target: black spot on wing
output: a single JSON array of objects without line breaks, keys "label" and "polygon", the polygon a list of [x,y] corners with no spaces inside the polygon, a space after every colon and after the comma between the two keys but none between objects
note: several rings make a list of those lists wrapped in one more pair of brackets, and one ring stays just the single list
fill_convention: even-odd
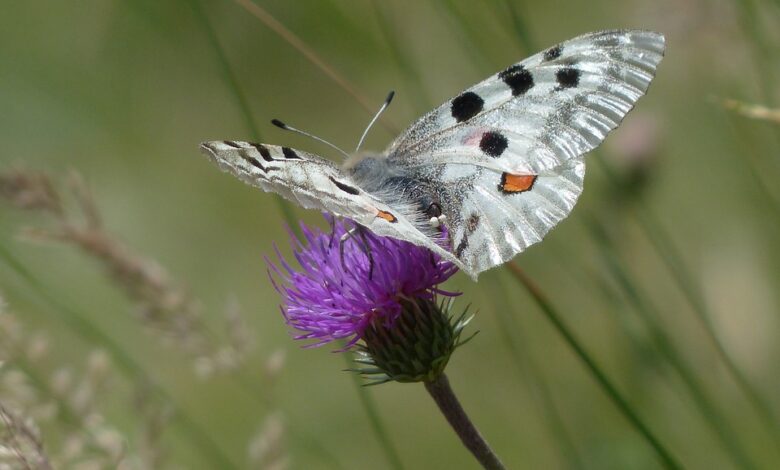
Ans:
[{"label": "black spot on wing", "polygon": [[246,149],[239,150],[239,155],[246,161],[255,167],[259,169],[265,173],[268,169],[262,165],[257,159],[248,154]]},{"label": "black spot on wing", "polygon": [[479,215],[473,212],[466,221],[466,223],[463,235],[460,241],[455,249],[454,253],[456,257],[460,258],[464,251],[468,248],[469,244],[469,236],[474,233],[474,232],[478,226],[480,219]]},{"label": "black spot on wing", "polygon": [[478,226],[480,220],[480,216],[476,213],[472,213],[467,221],[467,225],[466,225],[468,232],[469,233],[473,233],[476,229]]},{"label": "black spot on wing", "polygon": [[490,131],[483,134],[479,144],[480,149],[486,154],[492,157],[500,157],[506,149],[508,145],[508,139],[499,132]]},{"label": "black spot on wing", "polygon": [[359,189],[353,187],[348,185],[341,182],[340,182],[331,176],[329,179],[341,190],[348,193],[353,195],[357,195],[360,193]]},{"label": "black spot on wing", "polygon": [[459,258],[460,258],[463,252],[468,246],[468,238],[466,234],[465,233],[463,237],[457,246],[455,250],[455,256]]},{"label": "black spot on wing", "polygon": [[562,52],[562,46],[558,45],[557,45],[553,47],[544,52],[543,57],[544,61],[550,61],[555,59],[561,56]]},{"label": "black spot on wing", "polygon": [[525,93],[534,86],[534,82],[533,77],[529,71],[523,66],[516,63],[498,74],[498,77],[511,88],[513,96],[518,96]]},{"label": "black spot on wing", "polygon": [[205,148],[214,153],[218,151],[217,147],[211,142],[203,142],[202,144],[201,142],[201,147]]},{"label": "black spot on wing", "polygon": [[570,88],[575,87],[579,84],[580,75],[580,71],[572,67],[566,67],[561,69],[556,72],[556,79],[559,85],[560,89]]},{"label": "black spot on wing", "polygon": [[285,158],[288,159],[301,159],[294,150],[288,147],[282,147],[282,152]]},{"label": "black spot on wing", "polygon": [[261,156],[265,161],[269,162],[274,160],[269,151],[268,148],[260,144],[252,143],[253,144],[249,144],[256,149],[261,155]]},{"label": "black spot on wing", "polygon": [[462,122],[467,121],[481,112],[484,106],[484,100],[477,94],[469,91],[462,94],[452,100],[451,107],[451,113],[457,122]]},{"label": "black spot on wing", "polygon": [[242,146],[237,143],[238,142],[232,141],[227,140],[222,142],[224,143],[224,144],[233,148],[239,149],[243,148]]}]

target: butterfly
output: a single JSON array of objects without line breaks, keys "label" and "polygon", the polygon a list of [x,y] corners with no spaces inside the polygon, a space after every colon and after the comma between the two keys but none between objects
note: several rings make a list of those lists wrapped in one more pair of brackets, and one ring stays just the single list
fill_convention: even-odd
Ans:
[{"label": "butterfly", "polygon": [[[665,38],[659,33],[637,30],[613,30],[586,34],[553,46],[503,70],[468,89],[417,120],[382,153],[359,153],[339,165],[313,154],[287,147],[239,141],[208,141],[200,146],[222,169],[263,190],[276,193],[306,208],[320,209],[351,220],[381,236],[389,236],[428,248],[451,261],[475,280],[481,272],[504,263],[537,242],[571,212],[583,188],[585,166],[584,155],[598,146],[612,129],[616,128],[648,87],[664,54]],[[296,130],[276,120],[279,127]]]}]

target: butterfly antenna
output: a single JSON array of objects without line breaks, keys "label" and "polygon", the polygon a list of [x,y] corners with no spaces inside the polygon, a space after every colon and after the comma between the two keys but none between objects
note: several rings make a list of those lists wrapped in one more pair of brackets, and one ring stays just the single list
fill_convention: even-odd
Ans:
[{"label": "butterfly antenna", "polygon": [[369,123],[362,135],[360,139],[356,148],[355,152],[359,151],[370,129],[380,116],[390,104],[394,96],[395,91],[390,91],[381,107]]},{"label": "butterfly antenna", "polygon": [[346,157],[349,158],[350,155],[340,148],[333,144],[319,137],[301,130],[288,125],[277,119],[272,119],[272,124],[282,129],[303,135],[325,144],[336,150]]}]

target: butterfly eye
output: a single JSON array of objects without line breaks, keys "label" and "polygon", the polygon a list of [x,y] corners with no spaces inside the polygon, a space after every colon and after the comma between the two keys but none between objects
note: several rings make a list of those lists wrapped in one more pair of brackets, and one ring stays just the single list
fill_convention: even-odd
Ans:
[{"label": "butterfly eye", "polygon": [[441,216],[442,214],[442,209],[441,207],[438,203],[434,202],[429,205],[425,211],[426,215],[427,215],[432,218],[437,218]]}]

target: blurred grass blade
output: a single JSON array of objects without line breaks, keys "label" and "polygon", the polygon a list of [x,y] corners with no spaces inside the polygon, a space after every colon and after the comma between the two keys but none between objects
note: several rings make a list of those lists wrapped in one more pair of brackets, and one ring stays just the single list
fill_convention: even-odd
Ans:
[{"label": "blurred grass blade", "polygon": [[[260,141],[261,137],[246,96],[240,87],[236,76],[218,39],[215,31],[199,0],[188,0],[197,19],[201,24],[215,53],[221,71],[229,88],[235,99],[248,131],[254,141]],[[273,196],[287,225],[297,234],[299,229],[293,210],[290,204],[277,194]]]},{"label": "blurred grass blade", "polygon": [[[289,414],[285,414],[285,421],[289,429],[290,433],[298,444],[314,453],[318,455],[320,466],[335,469],[343,469],[344,467],[339,460],[328,447],[323,444],[315,437],[311,434],[306,425],[296,421],[294,416]],[[243,374],[235,374],[230,376],[241,389],[251,397],[264,406],[267,411],[272,411],[280,409],[269,396],[266,390],[249,381]]]},{"label": "blurred grass blade", "polygon": [[[461,48],[469,52],[471,65],[476,67],[479,70],[491,73],[494,67],[490,60],[481,51],[479,45],[481,41],[479,33],[471,23],[462,10],[455,5],[453,0],[438,0],[438,3],[442,5],[447,12],[451,22],[453,22],[453,26],[458,29],[457,36],[462,44]],[[473,8],[470,4],[466,4],[464,8],[469,9]]]},{"label": "blurred grass blade", "polygon": [[412,61],[400,45],[398,36],[394,30],[387,16],[386,5],[388,3],[381,0],[374,0],[372,3],[381,32],[391,51],[393,57],[397,65],[403,72],[414,96],[415,109],[418,113],[422,113],[433,107],[432,102],[428,94],[423,85],[423,82]]},{"label": "blurred grass blade", "polygon": [[[514,0],[496,0],[508,15],[512,31],[516,36],[524,53],[528,55],[533,54],[537,49],[529,29],[518,6],[521,2]],[[504,17],[505,15],[499,13],[499,17]]]},{"label": "blurred grass blade", "polygon": [[115,363],[130,380],[140,380],[147,384],[150,389],[172,407],[174,421],[189,438],[191,444],[199,450],[210,463],[213,468],[235,469],[239,468],[231,460],[211,438],[209,434],[198,426],[177,404],[171,395],[143,370],[141,366],[107,335],[102,332],[75,310],[62,303],[50,293],[44,284],[17,259],[10,252],[4,245],[0,244],[0,260],[32,289],[38,300],[47,304],[50,309],[57,312],[61,318],[75,334],[88,344],[95,345],[105,349]]},{"label": "blurred grass blade", "polygon": [[[344,79],[325,63],[294,34],[264,10],[248,0],[236,0],[237,2],[292,45],[362,104],[364,108],[373,113],[367,103]],[[374,404],[368,396],[366,391],[358,381],[355,385],[365,412],[380,443],[390,463],[397,469],[401,469],[400,460],[396,452],[390,443],[388,434],[385,430]],[[190,0],[196,15],[209,32],[209,37],[220,59],[220,64],[225,71],[226,77],[233,77],[228,81],[233,84],[231,88],[239,101],[245,101],[235,79],[232,70],[218,41],[209,21],[198,0]],[[296,222],[288,203],[277,196],[283,214],[289,227],[299,236],[300,227]],[[247,107],[242,107],[250,117],[248,123],[253,123]]]},{"label": "blurred grass blade", "polygon": [[775,124],[780,124],[780,109],[772,108],[760,105],[746,103],[735,99],[724,99],[719,101],[720,105],[726,109],[751,119],[761,120],[771,122]]},{"label": "blurred grass blade", "polygon": [[[712,315],[707,306],[700,287],[693,276],[685,265],[681,254],[659,220],[650,209],[640,204],[634,213],[642,231],[650,242],[656,253],[672,276],[681,291],[693,310],[694,314],[709,339],[714,346],[717,353],[729,373],[767,429],[775,442],[780,448],[780,429],[777,418],[771,408],[748,380],[731,356],[720,338],[712,322]],[[617,177],[607,163],[597,154],[596,160],[611,183],[616,185]]]},{"label": "blurred grass blade", "polygon": [[196,17],[200,23],[213,49],[221,71],[228,87],[233,95],[238,106],[248,132],[254,141],[260,141],[261,137],[246,96],[239,85],[238,80],[228,60],[227,56],[218,39],[215,31],[204,10],[200,0],[188,0]]},{"label": "blurred grass blade", "polygon": [[510,272],[523,286],[532,297],[543,313],[583,363],[618,409],[655,451],[665,468],[678,469],[682,468],[676,460],[665,448],[608,378],[595,361],[585,350],[563,321],[561,317],[539,288],[514,262],[510,261],[506,265]]},{"label": "blurred grass blade", "polygon": [[[731,375],[767,426],[771,428],[771,432],[777,440],[777,425],[770,408],[750,384],[731,358],[712,327],[703,302],[698,300],[699,295],[694,291],[692,277],[685,270],[680,257],[675,262],[670,258],[671,254],[669,248],[673,245],[660,242],[657,235],[661,230],[660,225],[640,220],[643,231],[651,241],[658,255],[671,271],[681,289],[693,306],[695,312]],[[741,9],[743,24],[748,30],[764,56],[767,49],[762,33],[758,29],[756,12],[750,0],[736,0]],[[522,22],[522,18],[515,3],[509,0],[497,0],[504,3],[513,21],[516,22],[517,36],[521,46],[533,52],[536,48],[526,25]],[[611,183],[617,185],[617,177],[595,151],[590,157],[600,163]],[[772,76],[772,72],[767,70],[767,74],[760,73],[764,79],[762,83],[765,97],[769,99],[770,92],[766,78]],[[759,60],[757,66],[764,69],[774,66],[774,60]],[[641,200],[638,200],[640,211],[644,206]],[[778,204],[773,204],[773,209],[778,210]],[[666,240],[671,240],[670,237],[660,236]],[[759,175],[755,176],[763,183]],[[666,245],[667,249],[661,248]]]},{"label": "blurred grass blade", "polygon": [[761,144],[759,140],[748,134],[750,130],[747,121],[739,118],[732,113],[728,113],[728,123],[739,143],[740,150],[739,155],[747,160],[744,166],[748,171],[755,182],[756,186],[762,194],[761,202],[774,212],[774,218],[769,219],[780,223],[780,192],[776,183],[778,173],[766,157],[775,157],[774,148],[767,145],[767,150],[760,149]]},{"label": "blurred grass blade", "polygon": [[[388,434],[379,414],[376,404],[371,395],[368,387],[363,386],[362,380],[360,375],[356,373],[349,373],[359,397],[364,410],[368,416],[372,429],[392,468],[398,470],[402,470],[403,466],[399,456]],[[354,367],[354,354],[350,351],[345,351],[342,355],[345,361],[347,369]]]},{"label": "blurred grass blade", "polygon": [[559,410],[554,401],[546,379],[532,356],[530,348],[525,347],[526,342],[522,336],[522,327],[518,324],[517,317],[512,311],[506,287],[499,277],[494,285],[489,284],[495,293],[494,299],[494,314],[497,320],[501,339],[513,357],[519,376],[525,380],[530,379],[535,387],[533,396],[540,403],[552,435],[554,443],[560,447],[560,455],[564,456],[567,464],[565,468],[578,469],[585,468]]},{"label": "blurred grass blade", "polygon": [[737,16],[742,28],[747,34],[750,40],[748,44],[753,44],[754,57],[753,62],[756,68],[761,92],[761,100],[775,105],[776,76],[774,67],[778,64],[775,49],[776,39],[770,37],[763,32],[761,25],[765,19],[761,17],[762,13],[757,10],[757,6],[755,0],[735,0],[738,10]]},{"label": "blurred grass blade", "polygon": [[[37,391],[43,391],[43,395],[47,397],[53,397],[57,409],[56,418],[66,425],[72,427],[77,427],[84,421],[84,417],[79,417],[78,413],[74,411],[70,403],[52,389],[50,381],[40,375],[36,368],[27,362],[25,352],[16,350],[13,354],[9,356],[13,358],[13,366],[24,373],[34,386]],[[83,430],[93,435],[96,431],[85,426]]]},{"label": "blurred grass blade", "polygon": [[588,224],[589,231],[601,254],[606,266],[643,322],[658,350],[677,373],[690,393],[697,408],[713,430],[723,446],[738,467],[750,469],[755,467],[732,430],[731,425],[722,417],[693,371],[686,363],[658,321],[660,317],[655,307],[640,292],[637,283],[633,280],[604,229],[595,219],[591,218]]},{"label": "blurred grass blade", "polygon": [[720,339],[712,322],[710,313],[700,288],[695,282],[693,276],[681,261],[681,255],[667,233],[663,229],[658,220],[648,211],[638,211],[637,216],[645,234],[675,280],[683,294],[688,301],[726,368],[753,408],[756,414],[762,421],[780,450],[780,423],[772,409],[756,390],[735,362]]},{"label": "blurred grass blade", "polygon": [[[332,67],[319,57],[307,44],[264,9],[250,0],[235,0],[238,4],[249,12],[293,47],[358,102],[372,117],[378,108],[377,103],[367,99],[348,81]],[[379,123],[389,131],[398,134],[399,130],[387,122],[385,115],[379,119]]]}]

